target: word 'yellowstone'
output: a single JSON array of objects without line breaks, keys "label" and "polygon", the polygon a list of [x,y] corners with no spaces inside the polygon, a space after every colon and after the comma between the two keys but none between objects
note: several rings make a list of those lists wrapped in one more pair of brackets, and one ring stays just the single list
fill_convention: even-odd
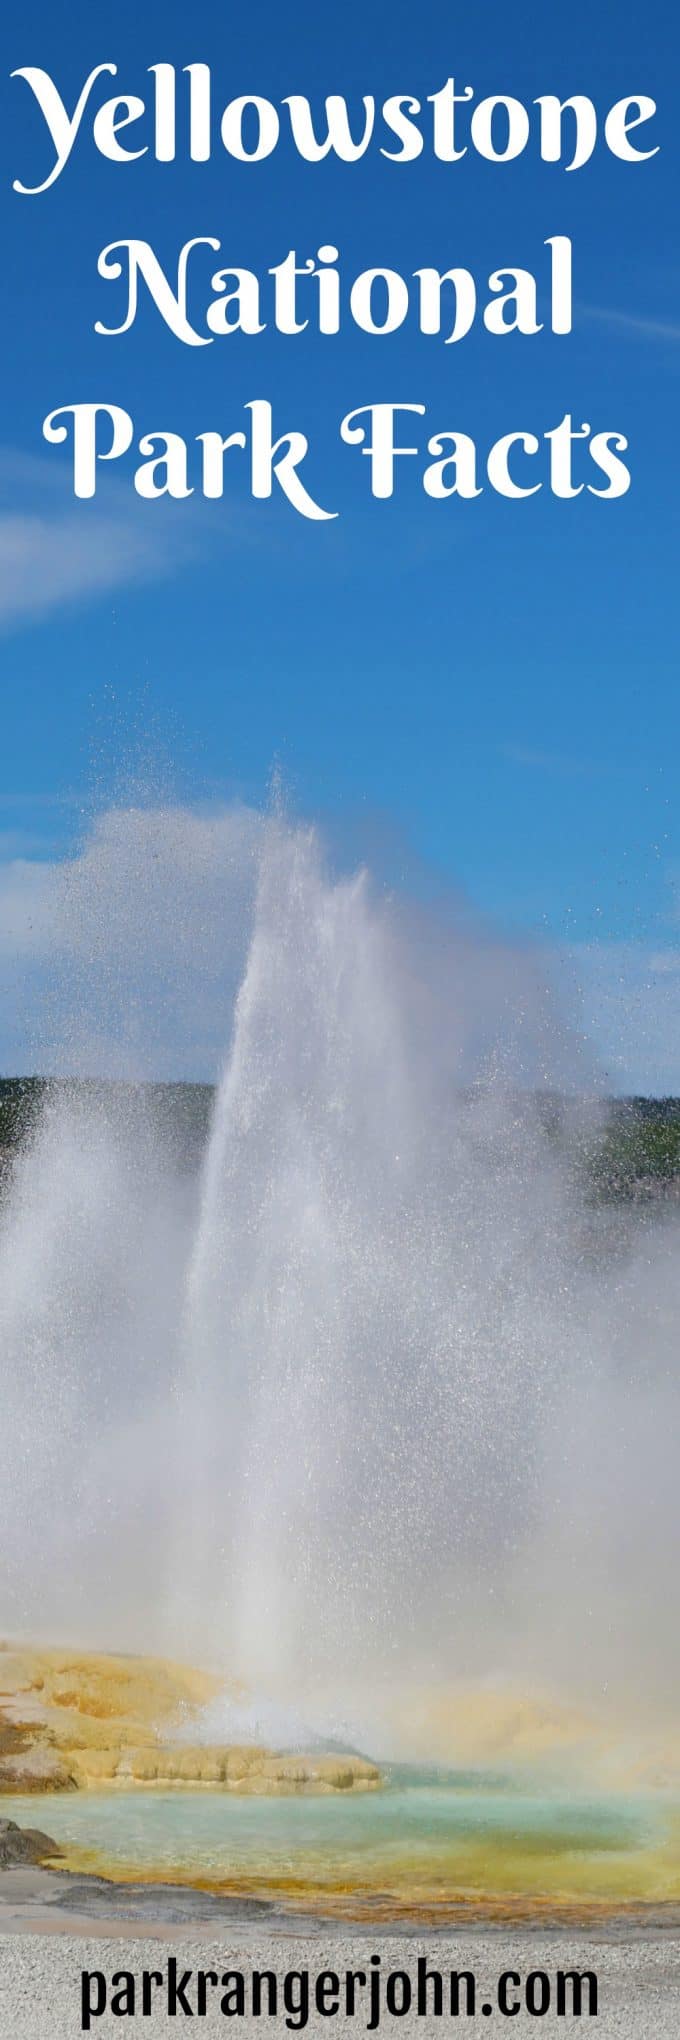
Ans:
[{"label": "word 'yellowstone'", "polygon": [[[318,504],[299,472],[310,448],[304,432],[289,429],[275,436],[271,403],[257,398],[244,406],[247,424],[224,435],[218,430],[203,430],[191,443],[175,431],[153,430],[140,435],[136,450],[143,456],[132,474],[135,491],[144,499],[185,498],[197,492],[217,500],[224,494],[226,455],[247,454],[251,496],[270,499],[275,480],[296,511],[308,519],[327,521],[339,514]],[[584,491],[608,501],[627,493],[631,477],[620,455],[627,450],[627,439],[614,430],[592,432],[589,422],[576,426],[568,412],[558,425],[540,436],[521,428],[495,440],[485,459],[486,482],[497,494],[514,499],[532,497],[545,486],[558,498],[575,498]],[[461,430],[428,430],[424,449],[398,437],[407,421],[415,437],[414,419],[426,419],[428,407],[419,403],[375,403],[358,407],[341,419],[341,443],[358,448],[369,461],[371,494],[383,500],[393,496],[398,461],[421,458],[423,490],[433,499],[476,498],[484,491],[475,439]],[[127,409],[108,403],[77,403],[56,408],[43,422],[44,437],[53,445],[71,441],[74,495],[87,500],[96,494],[99,463],[123,460],[133,448],[135,424]],[[589,479],[574,477],[576,449],[587,455]]]},{"label": "word 'yellowstone'", "polygon": [[[513,162],[533,144],[543,161],[573,172],[590,161],[599,139],[613,156],[630,165],[646,160],[658,150],[634,136],[656,113],[656,102],[645,93],[623,97],[610,106],[602,121],[590,96],[578,93],[562,102],[556,94],[542,94],[528,105],[514,95],[498,94],[478,99],[469,83],[458,89],[452,77],[422,101],[408,90],[391,94],[380,103],[368,93],[350,107],[344,95],[330,94],[316,111],[307,96],[293,92],[277,103],[252,91],[229,99],[215,113],[211,68],[195,61],[181,68],[180,81],[184,152],[196,163],[210,161],[217,142],[228,157],[248,165],[268,159],[285,139],[305,162],[316,165],[330,155],[352,165],[377,146],[381,157],[400,165],[416,160],[427,147],[442,163],[459,163],[470,151],[493,164]],[[103,99],[102,80],[119,76],[117,64],[105,60],[90,71],[71,112],[49,72],[31,65],[11,73],[30,87],[49,134],[51,159],[44,174],[31,184],[15,178],[14,191],[33,196],[50,188],[68,163],[83,124],[87,121],[96,151],[113,163],[127,165],[151,153],[159,163],[174,162],[178,153],[178,75],[175,65],[159,61],[147,69],[151,83],[144,96],[127,88]]]}]

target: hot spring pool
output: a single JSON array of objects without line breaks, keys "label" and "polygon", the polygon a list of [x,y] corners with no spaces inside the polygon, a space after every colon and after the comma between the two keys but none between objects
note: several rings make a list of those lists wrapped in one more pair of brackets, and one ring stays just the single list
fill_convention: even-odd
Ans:
[{"label": "hot spring pool", "polygon": [[514,1904],[618,1907],[632,1902],[661,1904],[680,1898],[680,1808],[665,1797],[549,1796],[462,1774],[432,1775],[395,1770],[378,1793],[340,1797],[245,1797],[214,1791],[115,1791],[4,1799],[2,1812],[24,1825],[42,1825],[63,1848],[65,1867],[125,1881],[177,1882],[216,1892],[250,1894],[299,1907],[351,1916],[441,1915],[461,1904],[503,1909]]}]

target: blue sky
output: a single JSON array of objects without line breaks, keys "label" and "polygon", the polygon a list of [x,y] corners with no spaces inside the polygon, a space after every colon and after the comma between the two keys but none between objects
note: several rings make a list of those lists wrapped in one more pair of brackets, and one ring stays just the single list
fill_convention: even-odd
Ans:
[{"label": "blue sky", "polygon": [[[0,853],[6,866],[68,854],[93,778],[105,798],[137,746],[161,752],[178,798],[262,800],[277,763],[297,805],[347,836],[378,835],[398,877],[398,845],[498,924],[566,950],[613,1082],[680,1090],[680,914],[677,541],[677,445],[680,360],[680,266],[676,250],[678,24],[667,4],[558,4],[420,5],[273,6],[74,4],[67,19],[32,1],[7,10],[3,35],[4,420],[0,437],[0,653],[3,693]],[[577,174],[541,163],[534,146],[513,165],[420,161],[398,169],[371,151],[362,164],[306,166],[284,145],[261,166],[239,166],[217,147],[211,164],[112,166],[97,156],[85,129],[61,178],[44,196],[21,199],[10,186],[46,157],[43,129],[26,85],[8,73],[29,63],[49,69],[70,105],[94,63],[116,61],[120,88],[144,93],[149,63],[208,61],[220,100],[248,91],[268,96],[410,92],[423,100],[450,76],[484,94],[588,93],[600,109],[637,90],[658,99],[658,157],[633,169],[599,151]],[[565,233],[574,240],[574,334],[496,340],[480,326],[453,349],[409,326],[379,341],[346,326],[338,339],[265,334],[184,349],[147,301],[131,334],[109,341],[94,334],[95,317],[113,323],[121,301],[96,274],[100,247],[136,233],[169,263],[190,234],[219,237],[223,261],[264,271],[294,247],[303,255],[332,240],[348,278],[368,266],[468,265],[482,281],[498,265],[542,266],[545,237]],[[94,398],[127,406],[139,432],[238,428],[247,399],[270,397],[278,426],[305,430],[317,493],[341,513],[332,525],[303,523],[281,496],[255,504],[239,480],[217,504],[138,505],[127,471],[107,473],[95,504],[74,508],[66,456],[42,442],[42,418],[58,404]],[[404,462],[393,501],[372,503],[361,461],[338,444],[338,421],[354,405],[386,398],[427,403],[430,428],[469,431],[483,448],[512,427],[544,433],[567,411],[629,437],[633,487],[622,502],[558,501],[545,489],[527,501],[433,502],[421,491],[419,462]]]}]

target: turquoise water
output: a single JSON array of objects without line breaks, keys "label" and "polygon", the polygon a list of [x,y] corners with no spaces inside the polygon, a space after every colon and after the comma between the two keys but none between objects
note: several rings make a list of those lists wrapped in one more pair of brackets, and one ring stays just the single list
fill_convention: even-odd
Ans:
[{"label": "turquoise water", "polygon": [[562,1890],[579,1895],[646,1895],[644,1867],[668,1842],[668,1808],[652,1799],[537,1795],[463,1775],[434,1778],[397,1773],[379,1792],[353,1796],[257,1798],[210,1791],[56,1794],[37,1804],[34,1797],[3,1801],[3,1812],[25,1824],[41,1824],[68,1852],[69,1862],[116,1874],[130,1873],[261,1892],[403,1894],[434,1892],[440,1899],[456,1888],[541,1895]]}]

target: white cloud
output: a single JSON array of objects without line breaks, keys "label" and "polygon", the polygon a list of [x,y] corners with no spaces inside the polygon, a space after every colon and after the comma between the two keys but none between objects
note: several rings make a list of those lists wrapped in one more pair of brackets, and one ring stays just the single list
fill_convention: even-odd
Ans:
[{"label": "white cloud", "polygon": [[[0,1071],[39,1069],[132,1077],[215,1076],[230,1037],[234,998],[251,935],[262,818],[251,809],[232,805],[201,811],[139,806],[109,810],[96,820],[78,853],[68,858],[13,856],[0,863]],[[591,1084],[594,1058],[606,1090],[680,1093],[680,950],[670,942],[665,948],[633,943],[583,944],[553,954],[480,928],[464,915],[433,922],[423,908],[399,909],[406,942],[408,997],[418,1001],[423,1028],[432,986],[449,1015],[449,1033],[468,1026],[475,1038],[510,1054],[524,1027],[545,1050],[544,1081]],[[442,1048],[435,1029],[432,1056]]]},{"label": "white cloud", "polygon": [[25,789],[8,791],[0,790],[0,814],[22,812],[27,809],[53,812],[66,808],[77,807],[80,803],[80,795],[58,792],[41,792]]},{"label": "white cloud", "polygon": [[130,522],[97,516],[90,522],[83,513],[59,513],[52,516],[28,515],[0,515],[0,623],[11,625],[137,580],[142,580],[166,571],[169,561],[155,537],[141,534]]},{"label": "white cloud", "polygon": [[179,808],[113,810],[98,817],[79,854],[64,860],[13,858],[0,867],[0,1071],[37,1069],[144,1078],[158,1073],[169,1078],[216,1072],[228,1039],[234,991],[242,965],[249,930],[260,820],[251,810],[235,806],[207,816]]},{"label": "white cloud", "polygon": [[656,952],[649,957],[649,972],[654,975],[673,975],[680,974],[680,951],[670,949],[665,951]]},{"label": "white cloud", "polygon": [[675,320],[643,316],[605,307],[584,306],[579,308],[582,316],[617,328],[634,336],[669,342],[676,345],[680,342],[680,324]]},{"label": "white cloud", "polygon": [[595,760],[585,757],[544,750],[512,740],[501,747],[501,756],[509,763],[531,771],[573,778],[608,775],[621,769],[609,760]]},{"label": "white cloud", "polygon": [[9,860],[44,855],[49,846],[44,836],[18,826],[11,828],[0,828],[0,864]]},{"label": "white cloud", "polygon": [[119,587],[163,577],[194,551],[200,506],[161,502],[149,506],[114,483],[107,488],[106,502],[79,503],[71,496],[64,471],[50,469],[48,462],[0,451],[0,628],[11,628],[73,604],[86,602]]},{"label": "white cloud", "polygon": [[59,879],[59,868],[57,864],[15,857],[0,865],[0,959],[4,964],[10,961],[15,965],[23,959],[42,960],[52,951],[55,935],[55,904]]},{"label": "white cloud", "polygon": [[[77,854],[63,860],[13,858],[0,867],[0,1067],[135,1078],[215,1075],[227,1051],[235,997],[250,944],[264,818],[252,810],[232,804],[204,812],[139,805],[99,815]],[[496,1066],[556,1070],[558,1057],[572,1055],[555,1012],[541,952],[475,925],[454,903],[440,915],[404,902],[381,906],[376,894],[376,926],[395,922],[404,1009],[417,1008],[417,1032],[428,1041],[431,1076],[438,1056],[447,1066],[459,1036],[478,1065],[492,1057]],[[306,832],[291,825],[286,842],[304,841]],[[434,1014],[446,1014],[446,1026],[434,1025]]]}]

